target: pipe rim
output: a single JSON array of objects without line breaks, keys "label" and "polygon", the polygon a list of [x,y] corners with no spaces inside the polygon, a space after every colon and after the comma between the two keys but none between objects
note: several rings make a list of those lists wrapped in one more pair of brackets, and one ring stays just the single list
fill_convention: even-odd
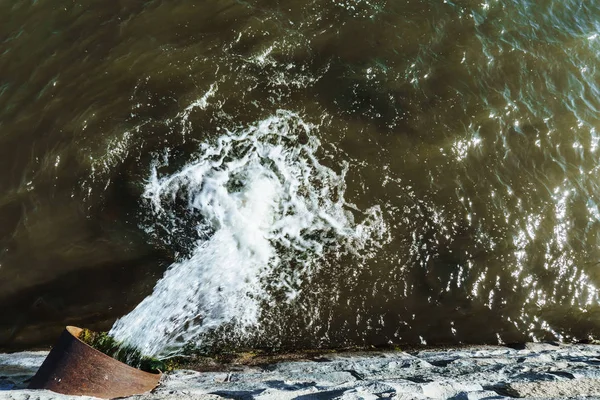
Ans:
[{"label": "pipe rim", "polygon": [[153,377],[158,377],[162,376],[162,372],[154,373],[142,370],[138,368],[133,367],[114,358],[94,348],[80,339],[79,340],[79,336],[84,329],[74,326],[66,326],[66,329],[69,333],[75,339],[87,347],[102,358],[106,359],[108,361],[121,364],[131,370],[140,373],[147,374]]}]

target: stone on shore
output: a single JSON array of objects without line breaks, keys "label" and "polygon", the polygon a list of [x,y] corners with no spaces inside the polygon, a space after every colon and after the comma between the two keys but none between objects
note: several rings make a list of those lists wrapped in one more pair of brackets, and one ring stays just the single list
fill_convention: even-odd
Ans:
[{"label": "stone on shore", "polygon": [[[136,400],[215,399],[305,400],[314,399],[417,399],[492,400],[518,398],[557,399],[568,398],[581,399],[600,398],[600,345],[568,345],[528,344],[522,350],[495,346],[429,350],[405,352],[341,353],[304,361],[289,361],[263,366],[230,366],[228,372],[197,372],[189,370],[178,370],[165,376],[159,387],[151,393],[130,397]],[[0,398],[13,400],[82,399],[82,397],[62,396],[51,392],[23,390],[28,380],[46,356],[43,351],[0,355]]]}]

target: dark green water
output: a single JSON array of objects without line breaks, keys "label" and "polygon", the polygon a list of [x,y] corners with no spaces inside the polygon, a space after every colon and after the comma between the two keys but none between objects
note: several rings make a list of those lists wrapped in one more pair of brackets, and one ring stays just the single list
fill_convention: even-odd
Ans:
[{"label": "dark green water", "polygon": [[[239,131],[286,109],[314,126],[320,163],[339,173],[348,162],[345,199],[361,210],[379,205],[389,239],[366,250],[370,255],[359,259],[350,253],[322,259],[318,269],[299,274],[294,284],[300,293],[292,302],[276,296],[262,312],[260,329],[247,340],[251,345],[310,346],[379,345],[389,343],[491,343],[531,340],[583,340],[600,336],[600,150],[600,2],[571,0],[457,1],[330,0],[270,1],[45,1],[0,0],[0,348],[50,344],[65,323],[105,330],[147,296],[168,265],[187,257],[199,235],[193,230],[150,233],[144,227],[153,216],[141,196],[153,162],[168,150],[174,171],[182,167],[225,131]],[[175,207],[172,218],[189,218]]]}]

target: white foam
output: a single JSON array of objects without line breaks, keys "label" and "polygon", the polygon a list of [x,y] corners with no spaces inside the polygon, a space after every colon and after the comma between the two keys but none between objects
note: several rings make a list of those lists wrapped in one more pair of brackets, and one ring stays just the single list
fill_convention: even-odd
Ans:
[{"label": "white foam", "polygon": [[[315,127],[302,121],[295,113],[280,111],[273,116],[239,132],[227,132],[216,140],[201,146],[198,158],[174,174],[162,176],[158,171],[169,159],[154,164],[144,195],[157,220],[168,218],[173,225],[193,223],[199,237],[189,258],[171,265],[152,293],[129,314],[117,321],[110,333],[116,338],[137,347],[146,354],[164,356],[175,354],[187,343],[201,340],[203,333],[227,323],[235,324],[238,330],[259,324],[260,300],[268,296],[260,283],[273,269],[300,252],[304,255],[303,269],[314,268],[319,258],[328,251],[357,252],[385,230],[379,209],[375,207],[365,212],[363,223],[356,223],[348,208],[357,209],[344,200],[346,164],[339,173],[319,163],[317,153],[320,143],[313,133]],[[176,208],[178,200],[187,203],[183,211]],[[293,289],[287,288],[290,298],[294,298]],[[286,287],[282,280],[279,287]]]}]

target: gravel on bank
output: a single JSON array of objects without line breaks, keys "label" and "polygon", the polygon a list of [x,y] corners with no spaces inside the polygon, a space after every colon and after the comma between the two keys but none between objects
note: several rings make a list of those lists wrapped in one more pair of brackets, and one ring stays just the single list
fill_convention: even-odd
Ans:
[{"label": "gravel on bank", "polygon": [[[331,354],[310,360],[290,361],[261,366],[245,366],[231,365],[221,372],[199,372],[188,370],[178,370],[164,377],[159,387],[151,393],[129,398],[139,400],[211,399],[259,399],[263,400],[308,399],[445,399],[468,400],[525,398],[548,399],[574,398],[579,399],[600,398],[600,345],[558,345],[529,343],[522,349],[494,346],[400,352],[349,353]],[[13,400],[84,399],[84,397],[62,396],[46,391],[25,390],[27,382],[45,358],[46,352],[24,352],[12,354],[0,354],[0,398]]]}]

